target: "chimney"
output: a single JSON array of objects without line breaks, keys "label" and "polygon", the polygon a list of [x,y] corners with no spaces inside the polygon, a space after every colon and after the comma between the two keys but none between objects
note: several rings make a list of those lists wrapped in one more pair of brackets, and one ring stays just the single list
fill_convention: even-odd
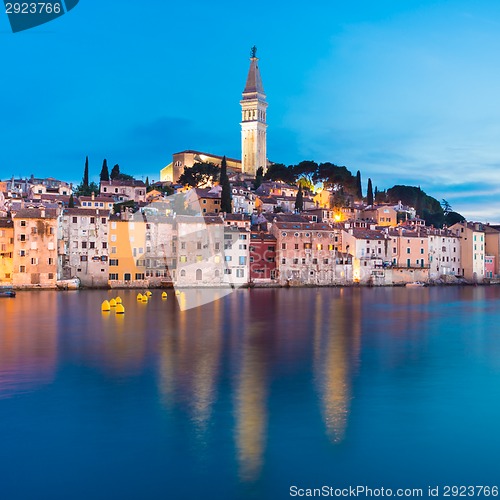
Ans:
[{"label": "chimney", "polygon": [[45,218],[46,213],[45,211],[45,207],[41,207],[40,212],[40,214],[41,218]]},{"label": "chimney", "polygon": [[91,196],[91,200],[94,201],[95,199],[95,195],[94,191],[92,191]]}]

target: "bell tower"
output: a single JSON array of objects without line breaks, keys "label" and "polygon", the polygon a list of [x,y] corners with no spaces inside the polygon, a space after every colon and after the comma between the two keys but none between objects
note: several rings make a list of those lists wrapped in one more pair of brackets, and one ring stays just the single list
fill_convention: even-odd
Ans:
[{"label": "bell tower", "polygon": [[266,131],[267,127],[266,118],[267,103],[262,83],[260,72],[258,65],[258,59],[256,56],[257,49],[255,46],[251,49],[250,66],[245,87],[240,103],[242,110],[241,132],[242,146],[242,173],[255,176],[258,168],[263,166],[264,172],[267,170],[267,164]]}]

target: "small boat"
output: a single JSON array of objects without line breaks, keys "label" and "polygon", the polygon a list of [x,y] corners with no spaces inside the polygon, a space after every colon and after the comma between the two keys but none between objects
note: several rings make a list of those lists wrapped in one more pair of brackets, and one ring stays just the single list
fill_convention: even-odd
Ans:
[{"label": "small boat", "polygon": [[63,290],[76,290],[80,288],[80,279],[76,277],[74,278],[59,280],[57,280],[56,285],[58,289]]},{"label": "small boat", "polygon": [[12,298],[16,296],[16,292],[10,288],[0,288],[0,297],[10,297]]},{"label": "small boat", "polygon": [[426,283],[418,281],[416,281],[414,282],[405,283],[407,284],[405,286],[409,288],[424,287],[426,286]]}]

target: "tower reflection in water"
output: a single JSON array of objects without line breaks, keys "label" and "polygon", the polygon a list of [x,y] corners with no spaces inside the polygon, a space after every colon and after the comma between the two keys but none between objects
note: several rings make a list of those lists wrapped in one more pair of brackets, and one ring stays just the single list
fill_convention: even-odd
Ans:
[{"label": "tower reflection in water", "polygon": [[341,289],[338,296],[326,301],[324,295],[320,293],[316,294],[314,332],[314,368],[316,385],[320,395],[322,414],[328,436],[333,443],[339,443],[343,441],[347,429],[352,393],[352,378],[358,362],[361,342],[361,305],[360,290],[347,290]]}]

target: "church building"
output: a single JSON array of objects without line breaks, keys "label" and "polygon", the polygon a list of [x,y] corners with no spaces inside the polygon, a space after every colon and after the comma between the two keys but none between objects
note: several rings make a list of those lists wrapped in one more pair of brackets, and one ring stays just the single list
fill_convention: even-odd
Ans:
[{"label": "church building", "polygon": [[[267,156],[267,103],[256,54],[257,48],[253,47],[251,51],[250,66],[245,86],[240,103],[242,115],[241,128],[241,160],[231,158],[227,158],[228,171],[239,172],[250,177],[255,177],[258,168],[263,167],[265,173],[268,165]],[[172,162],[160,171],[160,182],[176,182],[183,173],[185,168],[192,167],[195,162],[208,162],[220,166],[223,156],[192,150],[186,150],[174,154]]]}]

